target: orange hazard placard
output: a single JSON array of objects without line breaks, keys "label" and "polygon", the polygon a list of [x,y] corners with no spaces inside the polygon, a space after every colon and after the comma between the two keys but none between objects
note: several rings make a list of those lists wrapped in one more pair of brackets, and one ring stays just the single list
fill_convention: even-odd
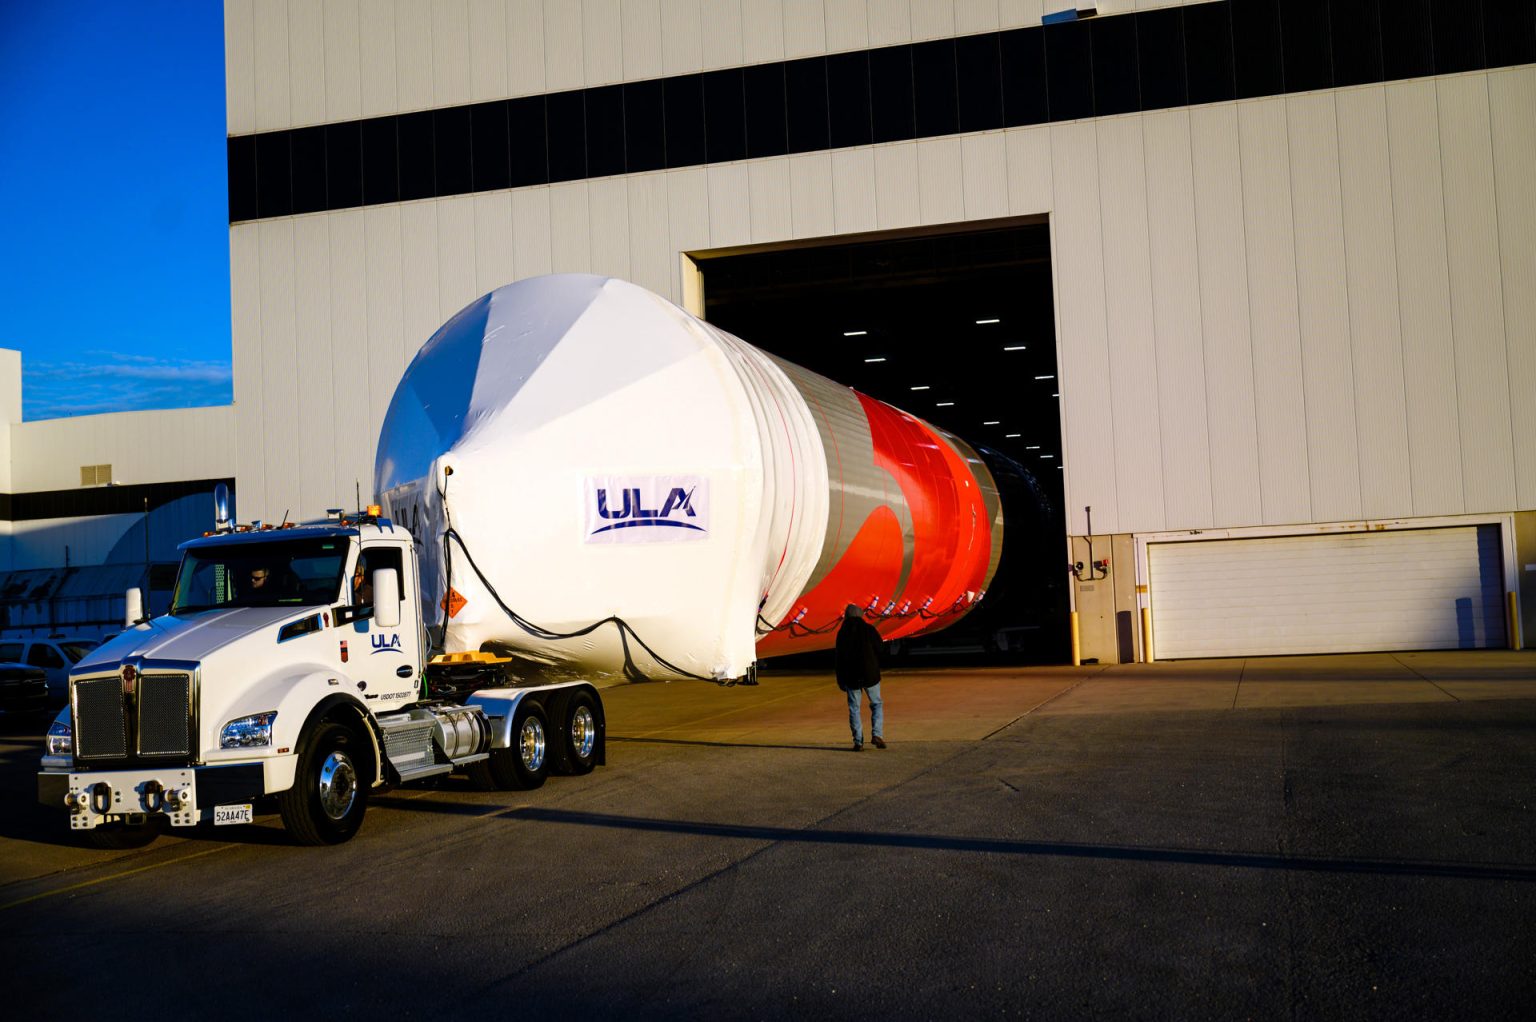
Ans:
[{"label": "orange hazard placard", "polygon": [[450,587],[448,592],[439,605],[447,611],[449,618],[455,617],[460,610],[466,605],[467,600],[454,589]]}]

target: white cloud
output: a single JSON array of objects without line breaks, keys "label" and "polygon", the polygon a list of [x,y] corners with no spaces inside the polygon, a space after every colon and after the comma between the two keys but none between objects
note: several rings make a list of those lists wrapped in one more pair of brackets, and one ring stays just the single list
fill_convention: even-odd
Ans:
[{"label": "white cloud", "polygon": [[96,361],[37,362],[23,365],[23,393],[26,419],[33,420],[104,412],[226,404],[232,399],[232,370],[228,362],[159,357],[126,353],[91,351]]}]

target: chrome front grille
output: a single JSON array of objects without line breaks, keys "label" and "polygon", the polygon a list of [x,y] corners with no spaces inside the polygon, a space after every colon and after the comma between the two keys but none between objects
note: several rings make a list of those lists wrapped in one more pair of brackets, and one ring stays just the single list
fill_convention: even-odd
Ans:
[{"label": "chrome front grille", "polygon": [[74,727],[76,756],[81,759],[120,759],[126,757],[128,750],[127,722],[121,680],[117,677],[109,677],[75,681],[75,700]]},{"label": "chrome front grille", "polygon": [[138,680],[138,753],[142,756],[186,756],[190,754],[190,674],[146,674]]},{"label": "chrome front grille", "polygon": [[127,764],[141,758],[159,763],[191,760],[195,755],[195,675],[185,671],[150,671],[125,686],[119,675],[74,680],[73,713],[77,760],[97,764],[113,761]]}]

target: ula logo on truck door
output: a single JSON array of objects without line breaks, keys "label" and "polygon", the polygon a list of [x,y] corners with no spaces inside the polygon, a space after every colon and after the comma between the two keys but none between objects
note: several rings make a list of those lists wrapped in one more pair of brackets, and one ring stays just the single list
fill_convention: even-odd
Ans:
[{"label": "ula logo on truck door", "polygon": [[661,542],[700,538],[708,534],[708,479],[692,476],[646,476],[642,477],[588,477],[585,486],[586,542]]},{"label": "ula logo on truck door", "polygon": [[401,641],[398,634],[385,635],[377,633],[370,636],[373,654],[388,652],[403,652]]}]

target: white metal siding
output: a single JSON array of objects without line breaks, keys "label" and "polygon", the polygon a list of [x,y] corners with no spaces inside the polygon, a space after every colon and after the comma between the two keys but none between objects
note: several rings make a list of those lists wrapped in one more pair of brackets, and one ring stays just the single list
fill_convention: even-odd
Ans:
[{"label": "white metal siding", "polygon": [[322,122],[328,119],[327,96],[324,9],[305,0],[289,0],[287,15],[291,121],[301,124]]},{"label": "white metal siding", "polygon": [[297,520],[303,504],[296,461],[298,445],[303,438],[298,419],[298,344],[296,331],[294,222],[288,220],[258,224],[258,251],[261,287],[262,393],[266,411],[265,428],[260,438],[266,486],[264,507],[259,511],[242,502],[248,516],[272,522],[280,522],[286,513]]},{"label": "white metal siding", "polygon": [[1358,437],[1361,513],[1368,518],[1388,516],[1394,509],[1412,508],[1402,338],[1398,302],[1398,281],[1391,191],[1380,184],[1391,179],[1385,89],[1371,88],[1338,93],[1337,108],[1343,227],[1345,238],[1346,279]]},{"label": "white metal siding", "polygon": [[833,211],[832,160],[830,154],[818,153],[793,157],[790,161],[792,220],[794,235],[800,238],[825,236],[834,233]]},{"label": "white metal siding", "polygon": [[918,184],[916,143],[902,142],[875,148],[874,172],[876,227],[883,230],[908,227],[918,224],[921,218]]},{"label": "white metal siding", "polygon": [[1420,80],[1387,86],[1388,134],[1391,157],[1391,190],[1394,205],[1401,327],[1403,337],[1413,515],[1457,514],[1465,510],[1462,492],[1462,454],[1459,438],[1445,226],[1445,206],[1434,82]]},{"label": "white metal siding", "polygon": [[470,83],[471,98],[476,102],[501,98],[508,94],[508,49],[506,12],[503,5],[496,0],[472,0],[469,7]]},{"label": "white metal siding", "polygon": [[753,241],[774,241],[793,236],[792,217],[792,195],[789,161],[759,161],[751,165],[749,173],[750,218]]},{"label": "white metal siding", "polygon": [[[297,378],[297,401],[294,417],[298,424],[298,440],[290,455],[289,472],[299,479],[299,507],[330,498],[336,490],[336,462],[330,443],[316,440],[334,436],[335,385],[329,301],[330,255],[329,222],[324,218],[306,218],[295,221],[295,332],[302,341]],[[351,378],[343,378],[343,385],[351,386]]]},{"label": "white metal siding", "polygon": [[472,94],[471,76],[472,64],[472,48],[470,36],[470,17],[467,0],[434,0],[432,7],[432,56],[434,87],[434,106],[459,105],[470,102]]},{"label": "white metal siding", "polygon": [[1536,507],[1536,402],[1529,397],[1536,393],[1536,288],[1529,285],[1536,277],[1536,176],[1530,169],[1536,166],[1536,74],[1528,68],[1523,71],[1498,72],[1489,76],[1490,106],[1500,245],[1502,264],[1504,308],[1514,442],[1516,497],[1519,507]]},{"label": "white metal siding", "polygon": [[[232,135],[355,118],[375,115],[631,81],[1041,24],[1042,15],[1071,5],[1027,0],[396,0],[224,0],[228,123]],[[1099,0],[1101,15],[1205,0]]]},{"label": "white metal siding", "polygon": [[1296,244],[1296,269],[1311,506],[1313,520],[1353,520],[1361,516],[1356,398],[1352,364],[1335,95],[1323,92],[1286,99]]},{"label": "white metal siding", "polygon": [[1079,509],[1087,505],[1098,509],[1098,532],[1123,532],[1124,522],[1119,518],[1115,471],[1114,418],[1118,411],[1104,395],[1110,372],[1104,281],[1104,254],[1097,175],[1086,172],[1098,163],[1096,133],[1092,122],[1079,122],[1052,129],[1051,151],[1055,202],[1051,223],[1053,264],[1078,267],[1078,272],[1057,276],[1058,388],[1063,404],[1063,454],[1067,473],[1068,532],[1086,534],[1086,516]]},{"label": "white metal siding", "polygon": [[646,79],[664,76],[663,37],[660,0],[628,0],[621,7],[622,26],[623,74],[626,80]]},{"label": "white metal siding", "polygon": [[1155,655],[1160,659],[1366,651],[1500,647],[1505,643],[1499,527],[1464,527],[1148,544]]},{"label": "white metal siding", "polygon": [[[1467,512],[1501,510],[1514,505],[1515,485],[1508,368],[1504,335],[1503,305],[1487,75],[1437,80],[1441,159],[1444,176],[1446,229],[1458,408],[1463,465],[1463,491]],[[1510,286],[1531,287],[1531,278],[1511,280]]]},{"label": "white metal siding", "polygon": [[111,464],[114,483],[133,484],[226,478],[235,475],[236,461],[233,406],[221,406],[83,415],[9,424],[11,451],[9,492],[17,493],[79,488],[82,464]]},{"label": "white metal siding", "polygon": [[1009,212],[1015,216],[1047,213],[1054,209],[1053,192],[1053,180],[1052,129],[1048,127],[1033,127],[1011,130],[1005,133]]},{"label": "white metal siding", "polygon": [[924,224],[945,224],[966,220],[963,159],[963,143],[959,137],[918,141],[917,148],[920,216]]},{"label": "white metal siding", "polygon": [[[370,6],[368,16],[359,18],[359,81],[363,117],[375,116],[396,112],[399,108],[396,75],[396,48],[394,19],[390,10],[375,4]],[[232,123],[230,127],[231,134],[246,130]]]},{"label": "white metal siding", "polygon": [[874,180],[874,153],[868,147],[834,151],[832,155],[834,222],[836,233],[844,233],[874,230],[876,211]]},{"label": "white metal siding", "polygon": [[355,119],[362,117],[362,32],[360,21],[359,0],[333,0],[324,6],[324,47],[323,52],[325,83],[323,95],[328,122]]},{"label": "white metal siding", "polygon": [[1238,105],[1250,318],[1258,434],[1258,448],[1263,522],[1269,525],[1313,520],[1309,482],[1306,401],[1303,378],[1296,273],[1295,226],[1293,217],[1285,98],[1274,98]]},{"label": "white metal siding", "polygon": [[1160,431],[1161,480],[1165,519],[1209,529],[1213,524],[1206,377],[1202,356],[1204,334],[1200,308],[1199,271],[1189,112],[1180,109],[1145,118],[1146,180],[1153,320]]},{"label": "white metal siding", "polygon": [[983,219],[1006,216],[1009,212],[1008,159],[1004,136],[997,132],[963,136],[961,148],[961,170],[964,211],[963,219]]},{"label": "white metal siding", "polygon": [[702,0],[700,11],[702,22],[704,69],[708,70],[741,65],[744,60],[744,46],[740,0]]},{"label": "white metal siding", "polygon": [[241,130],[267,131],[288,127],[294,124],[289,103],[290,63],[286,0],[254,0],[254,124]]},{"label": "white metal siding", "polygon": [[[1158,377],[1146,187],[1145,155],[1142,118],[1111,118],[1097,124],[1099,206],[1104,223],[1122,225],[1122,242],[1103,246],[1104,273],[1103,284],[1107,326],[1109,369],[1109,396],[1113,405],[1115,476],[1121,514],[1133,521],[1163,521],[1164,511],[1164,476],[1161,459]],[[1079,387],[1088,381],[1074,379],[1065,382]]]},{"label": "white metal siding", "polygon": [[756,63],[783,60],[785,55],[785,14],[783,0],[745,0],[742,5],[742,29],[744,44],[743,55],[747,63]]},{"label": "white metal siding", "polygon": [[[1216,526],[1254,525],[1262,521],[1255,383],[1246,268],[1240,148],[1235,105],[1222,105],[1191,110],[1191,139],[1205,378],[1211,472],[1212,523]],[[1200,527],[1170,517],[1174,527]],[[1182,437],[1166,436],[1165,445],[1182,443]]]}]

